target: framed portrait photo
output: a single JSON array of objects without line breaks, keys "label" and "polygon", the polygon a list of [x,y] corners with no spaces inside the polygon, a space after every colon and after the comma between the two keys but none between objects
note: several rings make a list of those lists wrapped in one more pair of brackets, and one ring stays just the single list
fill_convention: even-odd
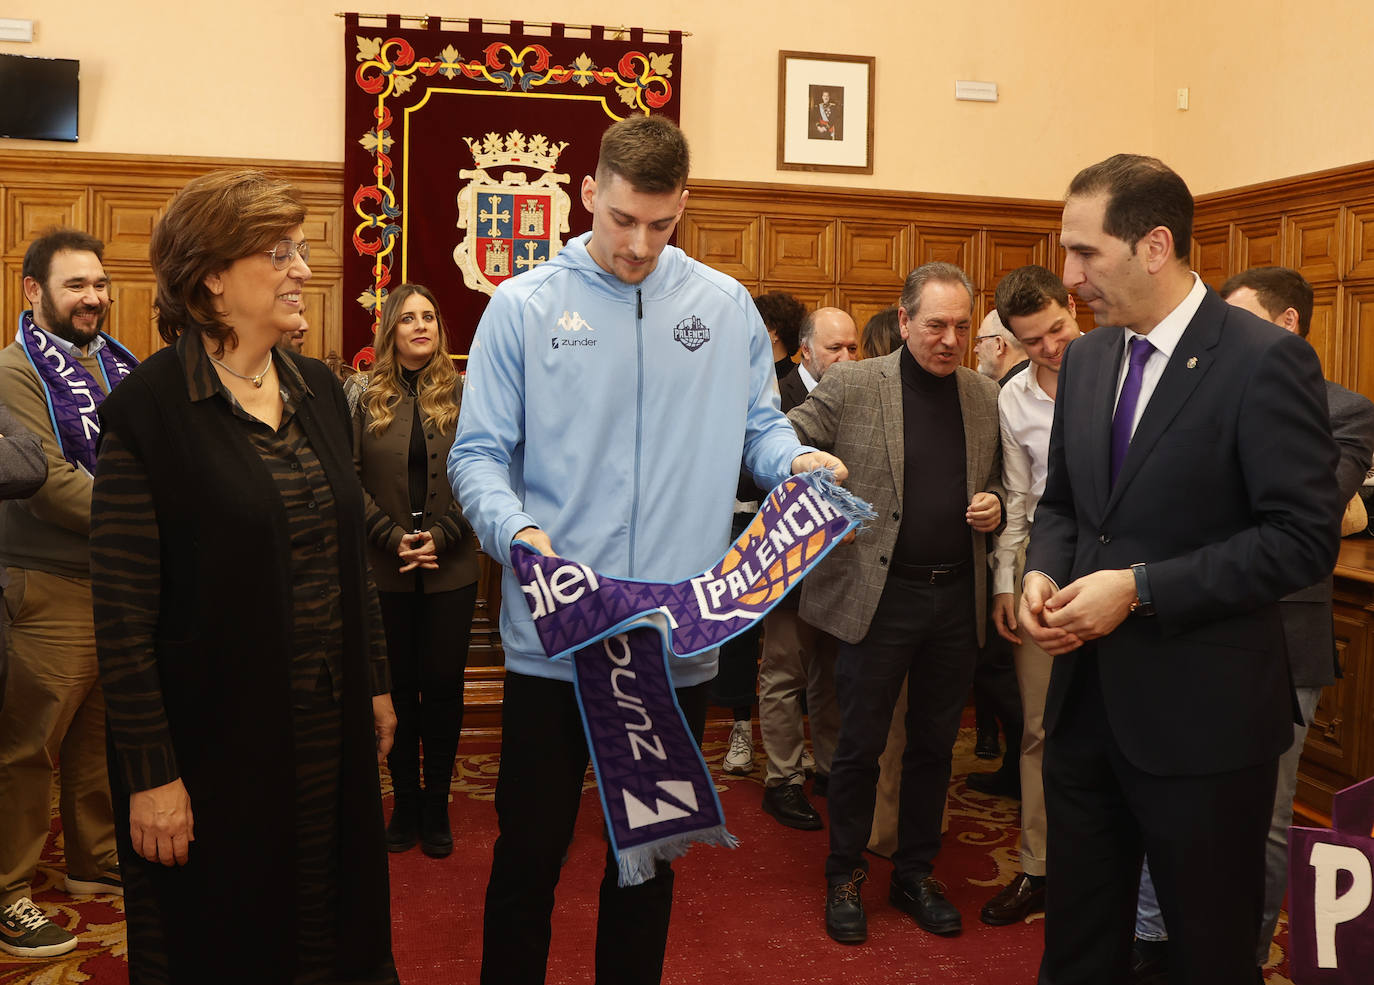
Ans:
[{"label": "framed portrait photo", "polygon": [[782,170],[815,171],[873,174],[874,77],[875,57],[788,51],[779,51],[777,169]]}]

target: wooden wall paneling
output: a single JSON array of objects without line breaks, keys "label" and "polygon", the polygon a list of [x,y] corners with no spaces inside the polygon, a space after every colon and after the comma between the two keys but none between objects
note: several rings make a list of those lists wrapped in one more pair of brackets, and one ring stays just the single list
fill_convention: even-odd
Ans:
[{"label": "wooden wall paneling", "polygon": [[836,220],[791,216],[765,216],[762,265],[764,280],[797,280],[822,282],[832,285],[836,278]]},{"label": "wooden wall paneling", "polygon": [[1345,210],[1346,218],[1345,260],[1343,277],[1350,278],[1374,277],[1374,201],[1362,201],[1349,204]]},{"label": "wooden wall paneling", "polygon": [[1049,267],[1055,243],[1055,234],[1041,230],[1019,230],[989,229],[986,234],[984,273],[980,280],[982,288],[989,294],[988,309],[992,307],[992,295],[1003,276],[1020,267],[1031,264]]},{"label": "wooden wall paneling", "polygon": [[0,345],[8,345],[15,337],[17,330],[19,313],[29,306],[22,292],[22,257],[0,259]]},{"label": "wooden wall paneling", "polygon": [[1337,207],[1304,212],[1291,213],[1286,217],[1284,236],[1283,264],[1299,271],[1309,282],[1318,283],[1338,280],[1342,275],[1342,244],[1341,239],[1343,228],[1341,209]]},{"label": "wooden wall paneling", "polygon": [[951,228],[917,224],[913,267],[936,261],[948,262],[961,268],[973,280],[975,291],[983,289],[979,250],[980,230],[967,228]]},{"label": "wooden wall paneling", "polygon": [[828,284],[767,281],[760,284],[759,293],[779,291],[793,295],[810,311],[822,307],[837,306],[837,289]]},{"label": "wooden wall paneling", "polygon": [[861,221],[840,219],[839,224],[839,282],[844,283],[866,283],[901,286],[911,268],[911,225],[903,221]]},{"label": "wooden wall paneling", "polygon": [[[343,286],[340,278],[318,283],[313,279],[304,288],[304,316],[309,327],[303,345],[303,354],[323,360],[330,350],[340,351],[341,333],[336,328],[342,325]],[[331,326],[335,326],[336,330],[332,333],[327,330]]]},{"label": "wooden wall paneling", "polygon": [[861,337],[864,326],[871,317],[884,309],[898,304],[902,287],[898,285],[891,287],[847,287],[843,286],[838,289],[836,307],[848,312],[855,321],[857,331]]},{"label": "wooden wall paneling", "polygon": [[88,192],[85,184],[75,187],[58,184],[59,176],[54,176],[54,184],[33,186],[11,185],[7,188],[3,220],[4,252],[6,256],[23,255],[28,243],[50,227],[63,226],[81,229],[87,229],[87,206]]},{"label": "wooden wall paneling", "polygon": [[148,248],[153,229],[169,203],[173,193],[166,189],[122,188],[107,188],[94,187],[92,191],[92,233],[106,245],[104,255],[107,263],[122,260],[135,261],[146,266],[149,258]]},{"label": "wooden wall paneling", "polygon": [[1257,218],[1235,223],[1235,247],[1232,274],[1255,267],[1281,265],[1283,258],[1282,239],[1283,217],[1279,215]]},{"label": "wooden wall paneling", "polygon": [[1323,691],[1305,741],[1302,772],[1299,782],[1301,799],[1324,813],[1330,813],[1332,795],[1359,773],[1362,710],[1366,705],[1361,691],[1368,668],[1369,632],[1366,620],[1358,615],[1359,609],[1343,611],[1339,601],[1333,624],[1343,676]]},{"label": "wooden wall paneling", "polygon": [[1193,270],[1197,272],[1205,283],[1214,288],[1218,287],[1231,275],[1230,240],[1230,224],[1226,223],[1207,228],[1194,228],[1191,255],[1191,265]]},{"label": "wooden wall paneling", "polygon": [[113,302],[104,329],[141,361],[164,346],[154,321],[153,312],[156,289],[155,278],[146,264],[139,266],[127,266],[109,262],[105,266],[111,281],[111,295]]},{"label": "wooden wall paneling", "polygon": [[1374,282],[1344,286],[1344,303],[1341,311],[1342,317],[1340,350],[1334,380],[1347,387],[1367,395],[1374,393]]},{"label": "wooden wall paneling", "polygon": [[687,210],[679,227],[678,240],[680,246],[687,254],[719,271],[742,281],[757,281],[760,275],[760,235],[761,219],[756,215],[743,215],[706,211],[692,207]]},{"label": "wooden wall paneling", "polygon": [[1324,376],[1335,381],[1341,374],[1345,356],[1340,350],[1339,320],[1341,300],[1341,290],[1338,286],[1314,287],[1314,304],[1308,340],[1318,354],[1322,364]]}]

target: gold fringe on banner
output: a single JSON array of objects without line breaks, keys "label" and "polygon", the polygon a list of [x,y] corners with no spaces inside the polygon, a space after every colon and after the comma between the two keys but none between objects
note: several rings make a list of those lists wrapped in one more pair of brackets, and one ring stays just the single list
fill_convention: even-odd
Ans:
[{"label": "gold fringe on banner", "polygon": [[[479,21],[485,26],[499,26],[504,25],[508,28],[517,21],[471,17],[436,17],[428,14],[412,15],[400,15],[381,13],[364,13],[360,12],[354,15],[361,19],[366,18],[384,20],[389,17],[395,17],[402,21],[417,21],[427,24],[432,20],[438,20],[440,25],[466,23],[475,20]],[[678,33],[682,38],[691,37],[693,33],[686,31],[675,32],[668,29],[646,29],[641,30],[645,36],[660,35],[666,38],[672,33]],[[623,26],[608,28],[609,35],[605,40],[625,40],[630,29]],[[591,31],[600,25],[561,23],[561,27],[566,30],[577,31]],[[551,29],[556,25],[552,22],[526,21],[518,21],[526,28]],[[350,12],[336,12],[334,16],[342,18],[350,16]]]}]

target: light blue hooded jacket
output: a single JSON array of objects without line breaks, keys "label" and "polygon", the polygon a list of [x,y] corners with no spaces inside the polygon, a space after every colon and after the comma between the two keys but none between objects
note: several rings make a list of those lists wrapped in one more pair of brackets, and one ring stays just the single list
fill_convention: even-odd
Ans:
[{"label": "light blue hooded jacket", "polygon": [[[793,458],[807,451],[781,413],[769,337],[745,287],[668,246],[644,282],[630,286],[598,266],[585,248],[589,234],[576,238],[551,260],[500,285],[480,321],[470,353],[459,424],[446,467],[454,492],[486,552],[505,566],[500,627],[509,671],[571,681],[570,661],[548,661],[537,638],[524,596],[510,568],[510,541],[526,525],[547,532],[555,552],[607,575],[650,581],[678,581],[705,570],[719,559],[727,546],[741,460],[765,489],[787,477]],[[676,687],[709,681],[716,673],[717,652],[671,661]]]}]

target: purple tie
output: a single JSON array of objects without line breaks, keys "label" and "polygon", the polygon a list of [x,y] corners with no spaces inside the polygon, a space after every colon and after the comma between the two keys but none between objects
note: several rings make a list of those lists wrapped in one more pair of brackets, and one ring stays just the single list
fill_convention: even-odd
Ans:
[{"label": "purple tie", "polygon": [[1139,400],[1145,365],[1150,355],[1154,350],[1148,339],[1138,336],[1131,339],[1128,371],[1118,401],[1112,424],[1111,465],[1111,481],[1114,485],[1129,447],[1136,408]]}]

